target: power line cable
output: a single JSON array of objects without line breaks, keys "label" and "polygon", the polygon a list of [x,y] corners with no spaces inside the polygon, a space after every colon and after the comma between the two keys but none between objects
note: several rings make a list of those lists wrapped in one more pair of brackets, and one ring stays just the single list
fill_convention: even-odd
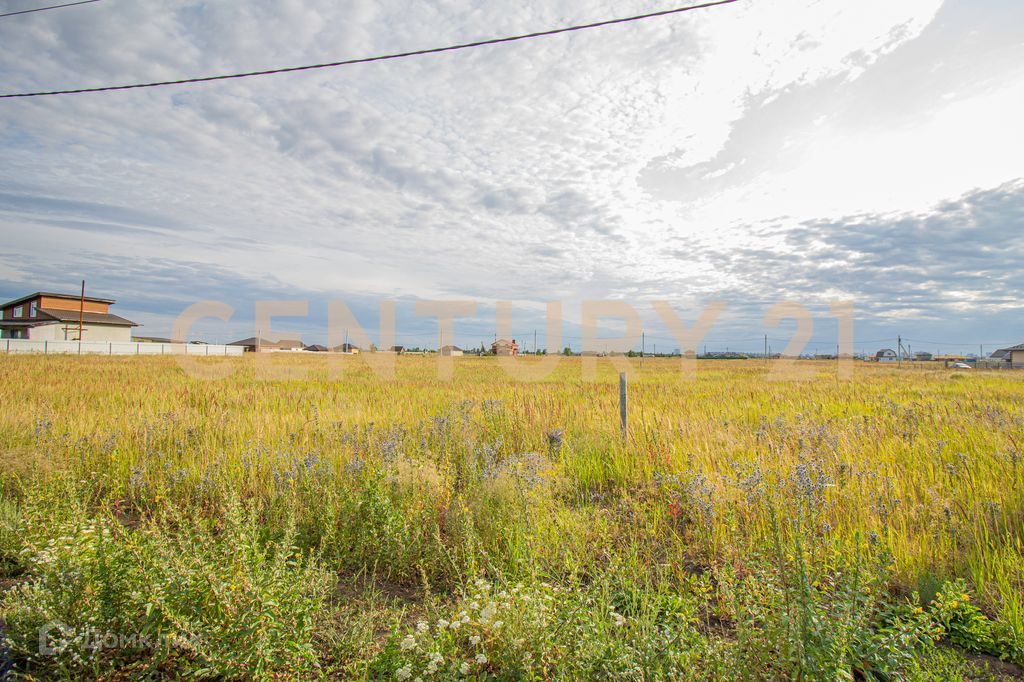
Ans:
[{"label": "power line cable", "polygon": [[208,82],[288,73],[345,66],[434,54],[538,38],[643,20],[734,3],[740,0],[718,0],[710,2],[626,17],[511,36],[483,40],[447,46],[302,66],[256,71],[155,82],[89,88],[6,94],[0,94],[0,98],[21,98],[103,92]]},{"label": "power line cable", "polygon": [[56,5],[4,13],[0,14],[0,18],[51,10],[93,3],[101,1],[102,0],[78,0],[80,1]]}]

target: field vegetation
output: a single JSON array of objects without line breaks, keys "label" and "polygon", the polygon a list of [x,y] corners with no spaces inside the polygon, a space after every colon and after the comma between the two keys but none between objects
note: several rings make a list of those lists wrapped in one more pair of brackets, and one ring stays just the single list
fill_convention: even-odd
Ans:
[{"label": "field vegetation", "polygon": [[695,378],[684,379],[677,360],[632,359],[629,439],[619,436],[617,372],[603,360],[596,381],[582,381],[579,359],[566,358],[545,381],[512,382],[491,358],[457,358],[453,380],[441,381],[433,358],[399,358],[396,380],[384,382],[359,362],[331,381],[322,358],[276,358],[309,376],[288,381],[257,381],[252,356],[228,361],[235,373],[216,382],[193,378],[170,358],[0,357],[0,668],[18,679],[611,679],[935,679],[1003,679],[1019,675],[1024,655],[1024,374],[886,368],[859,362],[850,381],[838,379],[834,363],[813,363],[810,381],[768,381],[760,361],[700,361]]}]

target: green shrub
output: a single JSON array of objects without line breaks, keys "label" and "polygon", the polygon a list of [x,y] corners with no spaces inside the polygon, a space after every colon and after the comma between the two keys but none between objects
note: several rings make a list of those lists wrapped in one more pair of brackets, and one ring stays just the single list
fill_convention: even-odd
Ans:
[{"label": "green shrub", "polygon": [[[236,503],[228,507],[220,523],[189,524],[183,520],[150,522],[133,531],[110,519],[82,521],[66,519],[43,546],[28,543],[23,551],[29,579],[5,594],[0,613],[7,622],[12,649],[20,667],[27,672],[74,677],[96,675],[128,665],[140,670],[153,669],[172,659],[178,669],[202,677],[237,678],[268,678],[275,674],[309,674],[318,668],[318,657],[313,641],[331,579],[315,557],[297,552],[290,532],[276,539],[267,539],[257,518]],[[51,625],[50,634],[40,639],[39,628]],[[40,650],[40,643],[54,650]]]}]

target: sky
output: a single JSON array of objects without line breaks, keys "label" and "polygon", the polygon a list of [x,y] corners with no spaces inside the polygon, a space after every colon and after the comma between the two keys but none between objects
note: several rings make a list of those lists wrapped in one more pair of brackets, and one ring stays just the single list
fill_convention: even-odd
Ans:
[{"label": "sky", "polygon": [[[84,277],[90,294],[118,299],[112,311],[141,323],[138,334],[168,337],[173,320],[194,301],[221,300],[236,310],[230,321],[208,320],[196,325],[193,337],[222,342],[253,335],[257,300],[308,300],[307,317],[275,320],[273,331],[312,343],[326,340],[328,301],[343,301],[372,336],[382,301],[396,301],[398,343],[437,346],[437,321],[416,314],[416,300],[475,300],[476,314],[456,320],[454,342],[471,348],[494,339],[496,301],[514,302],[513,335],[545,347],[545,302],[563,302],[562,345],[580,346],[583,300],[626,301],[642,316],[645,347],[678,348],[650,303],[665,300],[689,324],[715,299],[727,305],[707,335],[709,349],[760,349],[765,334],[778,350],[794,332],[795,321],[766,325],[767,312],[780,301],[798,301],[814,318],[810,352],[834,348],[838,328],[829,304],[849,300],[855,308],[855,350],[872,352],[903,337],[914,349],[965,353],[1024,341],[1024,35],[1024,4],[1016,0],[742,0],[734,4],[553,37],[428,56],[285,75],[140,90],[0,101],[0,296],[6,300],[39,290],[76,292]],[[83,6],[0,18],[0,90],[7,93],[153,81],[308,64],[439,46],[656,11],[675,5],[643,0],[564,2],[249,0],[245,2],[104,0]],[[0,13],[50,4],[39,0],[0,0]],[[616,336],[622,327],[607,319],[600,335]]]}]

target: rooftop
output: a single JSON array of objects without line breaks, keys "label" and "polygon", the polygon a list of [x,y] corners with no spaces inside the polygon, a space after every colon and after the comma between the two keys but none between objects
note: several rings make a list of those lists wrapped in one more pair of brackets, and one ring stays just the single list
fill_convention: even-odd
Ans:
[{"label": "rooftop", "polygon": [[[0,304],[0,307],[6,307],[18,304],[39,297],[45,297],[58,298],[77,301],[82,300],[82,296],[78,294],[66,294],[50,292],[37,292]],[[116,300],[110,299],[85,296],[84,300],[88,302],[99,303],[114,304]]]}]

